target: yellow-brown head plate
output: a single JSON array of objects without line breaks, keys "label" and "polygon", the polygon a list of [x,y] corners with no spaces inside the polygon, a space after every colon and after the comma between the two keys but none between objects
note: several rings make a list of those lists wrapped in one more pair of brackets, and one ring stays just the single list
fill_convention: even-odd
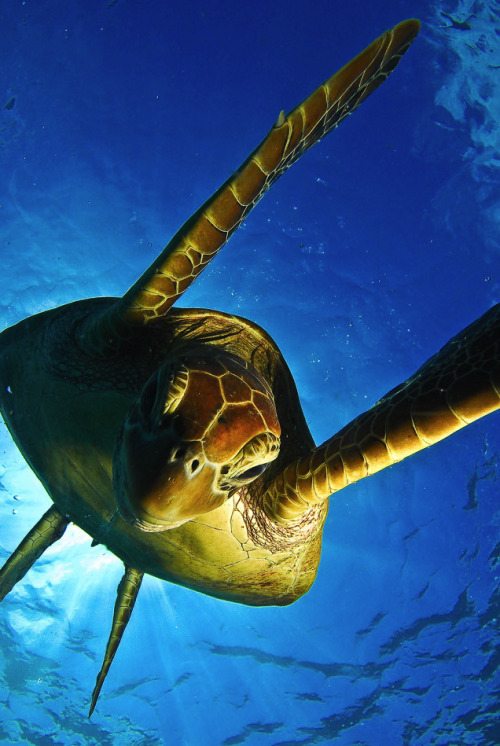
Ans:
[{"label": "yellow-brown head plate", "polygon": [[164,364],[149,379],[127,416],[114,456],[114,490],[120,512],[130,522],[145,531],[161,531],[176,527],[223,504],[239,488],[248,484],[264,472],[268,464],[278,456],[280,441],[280,427],[272,393],[266,381],[251,365],[234,355],[220,350],[182,355]]}]

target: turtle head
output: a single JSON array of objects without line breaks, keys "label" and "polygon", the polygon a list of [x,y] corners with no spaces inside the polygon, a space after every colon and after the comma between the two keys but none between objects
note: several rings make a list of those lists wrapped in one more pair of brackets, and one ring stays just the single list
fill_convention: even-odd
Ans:
[{"label": "turtle head", "polygon": [[256,479],[278,455],[280,443],[280,426],[272,393],[266,381],[252,366],[236,356],[224,351],[216,350],[208,353],[183,355],[164,364],[150,377],[128,414],[115,450],[113,469],[114,491],[120,513],[125,519],[144,531],[163,531],[180,525],[220,506],[236,491]]}]

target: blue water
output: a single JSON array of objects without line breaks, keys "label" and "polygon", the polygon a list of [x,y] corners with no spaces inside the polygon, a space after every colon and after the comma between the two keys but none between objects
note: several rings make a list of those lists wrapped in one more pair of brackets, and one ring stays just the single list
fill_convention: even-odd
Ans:
[{"label": "blue water", "polygon": [[[282,177],[181,303],[243,314],[265,327],[279,343],[294,374],[315,441],[322,442],[410,374],[455,333],[500,299],[500,124],[500,3],[450,0],[267,1],[165,3],[161,0],[4,0],[0,14],[0,142],[0,329],[28,315],[78,298],[122,294],[152,260],[183,221],[223,182],[268,131],[281,109],[288,110],[386,28],[408,16],[423,20],[422,32],[394,75],[348,120]],[[229,604],[146,577],[130,624],[91,721],[86,720],[89,699],[108,633],[121,563],[75,527],[43,557],[0,606],[0,744],[232,746],[466,744],[486,746],[500,743],[497,715],[500,687],[499,416],[493,415],[448,440],[338,494],[331,502],[317,584],[292,607],[257,609]],[[0,431],[0,560],[4,560],[50,503],[3,427]]]}]

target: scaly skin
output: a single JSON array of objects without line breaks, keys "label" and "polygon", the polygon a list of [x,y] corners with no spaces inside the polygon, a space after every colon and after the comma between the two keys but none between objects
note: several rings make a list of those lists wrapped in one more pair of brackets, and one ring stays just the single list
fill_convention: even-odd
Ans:
[{"label": "scaly skin", "polygon": [[223,599],[257,605],[291,603],[307,591],[314,580],[320,557],[321,537],[330,494],[431,444],[499,407],[499,307],[493,309],[452,341],[409,380],[317,449],[303,417],[292,377],[274,341],[251,322],[214,311],[171,309],[176,301],[223,246],[267,189],[298,157],[351,113],[392,71],[418,32],[419,23],[410,19],[384,34],[285,117],[282,113],[266,138],[227,182],[184,225],[153,264],[121,299],[96,299],[78,302],[25,320],[0,334],[0,404],[4,418],[19,448],[55,503],[20,545],[0,573],[0,592],[6,594],[71,520],[123,560],[127,570],[119,588],[109,643],[92,699],[91,712],[136,600],[143,574],[147,573]]},{"label": "scaly skin", "polygon": [[106,649],[102,667],[97,677],[95,687],[92,694],[91,704],[89,710],[89,719],[94,709],[101,689],[111,664],[121,641],[124,631],[132,613],[143,578],[143,573],[126,566],[124,575],[117,589],[117,598],[115,604],[113,615],[112,626]]},{"label": "scaly skin", "polygon": [[283,111],[265,139],[226,182],[180,229],[157,259],[112,309],[86,326],[84,346],[94,345],[101,352],[108,347],[116,349],[121,341],[130,339],[132,327],[153,323],[162,318],[225,244],[271,185],[307,150],[355,110],[363,100],[381,84],[395,68],[417,34],[420,24],[415,20],[407,20],[386,32],[317,89],[285,117]]},{"label": "scaly skin", "polygon": [[[173,309],[154,333],[146,330],[132,351],[103,360],[83,354],[72,342],[72,329],[86,311],[97,314],[114,301],[99,299],[75,303],[28,319],[0,335],[0,402],[7,425],[62,515],[67,517],[122,559],[127,566],[224,599],[257,605],[291,603],[311,586],[318,566],[322,527],[328,505],[315,507],[284,531],[269,521],[258,506],[264,483],[277,475],[291,459],[307,453],[314,444],[303,418],[293,381],[277,347],[264,331],[244,320],[214,312]],[[113,455],[124,424],[145,384],[163,360],[194,344],[198,350],[202,340],[211,350],[237,354],[265,378],[273,396],[282,433],[280,452],[270,465],[268,474],[234,491],[221,506],[170,530],[150,533],[139,529],[119,513],[113,483]],[[154,446],[142,455],[142,464],[146,477],[155,461]],[[20,357],[18,346],[21,340],[31,355]],[[213,460],[216,456],[207,445],[207,453]]]},{"label": "scaly skin", "polygon": [[9,558],[0,572],[0,602],[11,591],[14,586],[25,574],[46,549],[62,537],[69,522],[58,510],[55,506],[51,506],[25,537],[16,550]]},{"label": "scaly skin", "polygon": [[499,303],[455,337],[417,371],[414,376],[388,394],[372,408],[359,416],[339,432],[308,455],[292,463],[270,484],[264,497],[264,510],[269,517],[285,525],[299,516],[312,505],[323,502],[336,492],[409,456],[440,441],[469,424],[500,408],[500,304]]}]

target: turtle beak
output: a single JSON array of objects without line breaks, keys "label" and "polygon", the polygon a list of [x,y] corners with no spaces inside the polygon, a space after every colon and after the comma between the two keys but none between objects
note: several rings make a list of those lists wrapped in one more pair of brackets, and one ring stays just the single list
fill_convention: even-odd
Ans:
[{"label": "turtle beak", "polygon": [[124,426],[122,438],[115,453],[113,472],[115,494],[119,510],[124,519],[145,531],[162,531],[177,527],[198,516],[219,507],[228,497],[228,493],[220,491],[217,485],[218,471],[214,465],[206,461],[200,442],[185,442],[171,429],[154,433],[143,430],[139,423]]}]

